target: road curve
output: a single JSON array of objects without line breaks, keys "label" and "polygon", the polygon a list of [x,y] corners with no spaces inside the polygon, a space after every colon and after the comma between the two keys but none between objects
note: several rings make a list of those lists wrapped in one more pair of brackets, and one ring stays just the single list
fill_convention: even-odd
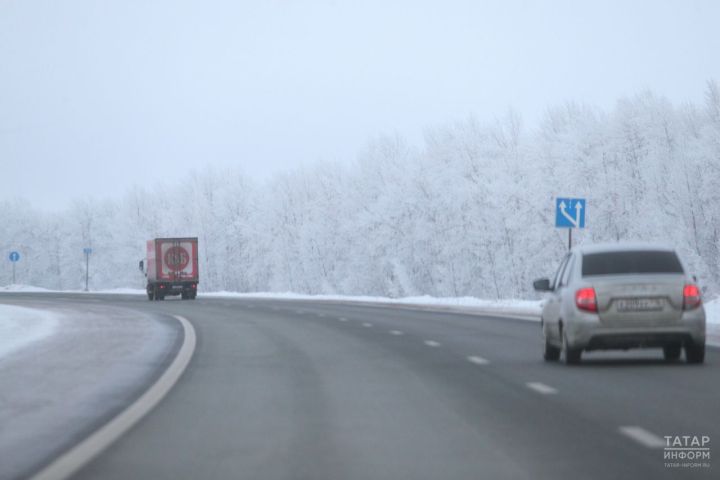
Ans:
[{"label": "road curve", "polygon": [[[149,302],[137,296],[63,295],[42,294],[43,302],[84,302],[156,315],[183,315],[193,324],[198,337],[195,354],[182,377],[161,403],[136,426],[74,476],[78,479],[176,478],[325,479],[418,479],[697,478],[717,478],[717,468],[667,467],[660,441],[664,435],[704,435],[720,443],[718,350],[709,348],[706,365],[665,364],[657,350],[589,354],[578,368],[541,361],[538,324],[507,319],[382,307],[311,302],[213,298],[188,301]],[[0,301],[31,302],[38,296],[3,294]]]}]

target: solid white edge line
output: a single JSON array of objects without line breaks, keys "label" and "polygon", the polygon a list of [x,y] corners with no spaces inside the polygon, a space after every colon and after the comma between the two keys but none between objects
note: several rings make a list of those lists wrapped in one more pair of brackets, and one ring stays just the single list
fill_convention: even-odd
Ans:
[{"label": "solid white edge line", "polygon": [[191,323],[183,317],[177,315],[173,316],[181,323],[184,333],[184,340],[174,360],[157,381],[139,398],[131,405],[85,439],[57,458],[30,479],[35,480],[60,480],[68,478],[87,464],[117,440],[155,407],[166,395],[176,383],[188,365],[193,355],[196,344],[196,336],[195,331]]},{"label": "solid white edge line", "polygon": [[665,440],[650,432],[638,426],[622,426],[618,428],[622,434],[634,440],[647,448],[662,448],[666,446]]},{"label": "solid white edge line", "polygon": [[557,394],[557,389],[542,383],[538,382],[527,382],[526,385],[529,388],[539,393],[544,394]]},{"label": "solid white edge line", "polygon": [[487,359],[477,356],[468,356],[467,359],[470,362],[477,365],[486,365],[490,363]]},{"label": "solid white edge line", "polygon": [[433,347],[439,347],[440,345],[440,343],[432,340],[427,340],[424,342],[426,346]]}]

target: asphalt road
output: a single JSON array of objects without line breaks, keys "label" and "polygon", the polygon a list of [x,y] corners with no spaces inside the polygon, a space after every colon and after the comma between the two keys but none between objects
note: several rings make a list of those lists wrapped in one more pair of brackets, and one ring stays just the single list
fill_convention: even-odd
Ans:
[{"label": "asphalt road", "polygon": [[[198,344],[187,370],[163,401],[131,430],[73,477],[77,479],[411,479],[718,478],[714,444],[720,444],[720,412],[719,351],[710,348],[705,365],[666,364],[659,350],[585,354],[583,364],[576,367],[542,362],[538,323],[517,320],[397,308],[305,302],[215,298],[180,301],[149,302],[137,296],[41,295],[42,301],[77,308],[83,304],[135,311],[164,322],[172,314],[182,315],[194,325]],[[711,468],[667,467],[658,440],[667,435],[702,435],[710,437]],[[33,306],[39,295],[2,294],[0,300]]]}]

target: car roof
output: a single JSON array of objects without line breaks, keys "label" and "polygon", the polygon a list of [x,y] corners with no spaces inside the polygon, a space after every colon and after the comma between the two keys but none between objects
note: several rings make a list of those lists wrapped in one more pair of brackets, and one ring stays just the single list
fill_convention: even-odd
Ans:
[{"label": "car roof", "polygon": [[588,254],[627,251],[667,251],[674,252],[675,249],[667,245],[657,243],[641,242],[615,242],[613,243],[604,243],[581,245],[577,247],[573,248],[573,250],[582,254]]}]

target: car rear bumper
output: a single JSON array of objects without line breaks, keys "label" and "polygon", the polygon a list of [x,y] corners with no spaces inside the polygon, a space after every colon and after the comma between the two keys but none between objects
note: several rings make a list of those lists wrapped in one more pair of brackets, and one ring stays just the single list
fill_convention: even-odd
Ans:
[{"label": "car rear bumper", "polygon": [[669,333],[623,333],[609,334],[605,333],[592,336],[584,348],[586,350],[626,349],[633,348],[644,348],[661,347],[674,344],[681,345],[695,344],[698,341],[689,333]]},{"label": "car rear bumper", "polygon": [[685,312],[681,320],[672,325],[665,325],[634,327],[610,327],[602,324],[596,315],[589,315],[585,314],[566,325],[568,341],[574,348],[581,348],[587,350],[620,349],[651,347],[660,347],[672,344],[680,344],[684,345],[695,344],[705,344],[706,330],[704,312],[700,309],[697,311]]}]

